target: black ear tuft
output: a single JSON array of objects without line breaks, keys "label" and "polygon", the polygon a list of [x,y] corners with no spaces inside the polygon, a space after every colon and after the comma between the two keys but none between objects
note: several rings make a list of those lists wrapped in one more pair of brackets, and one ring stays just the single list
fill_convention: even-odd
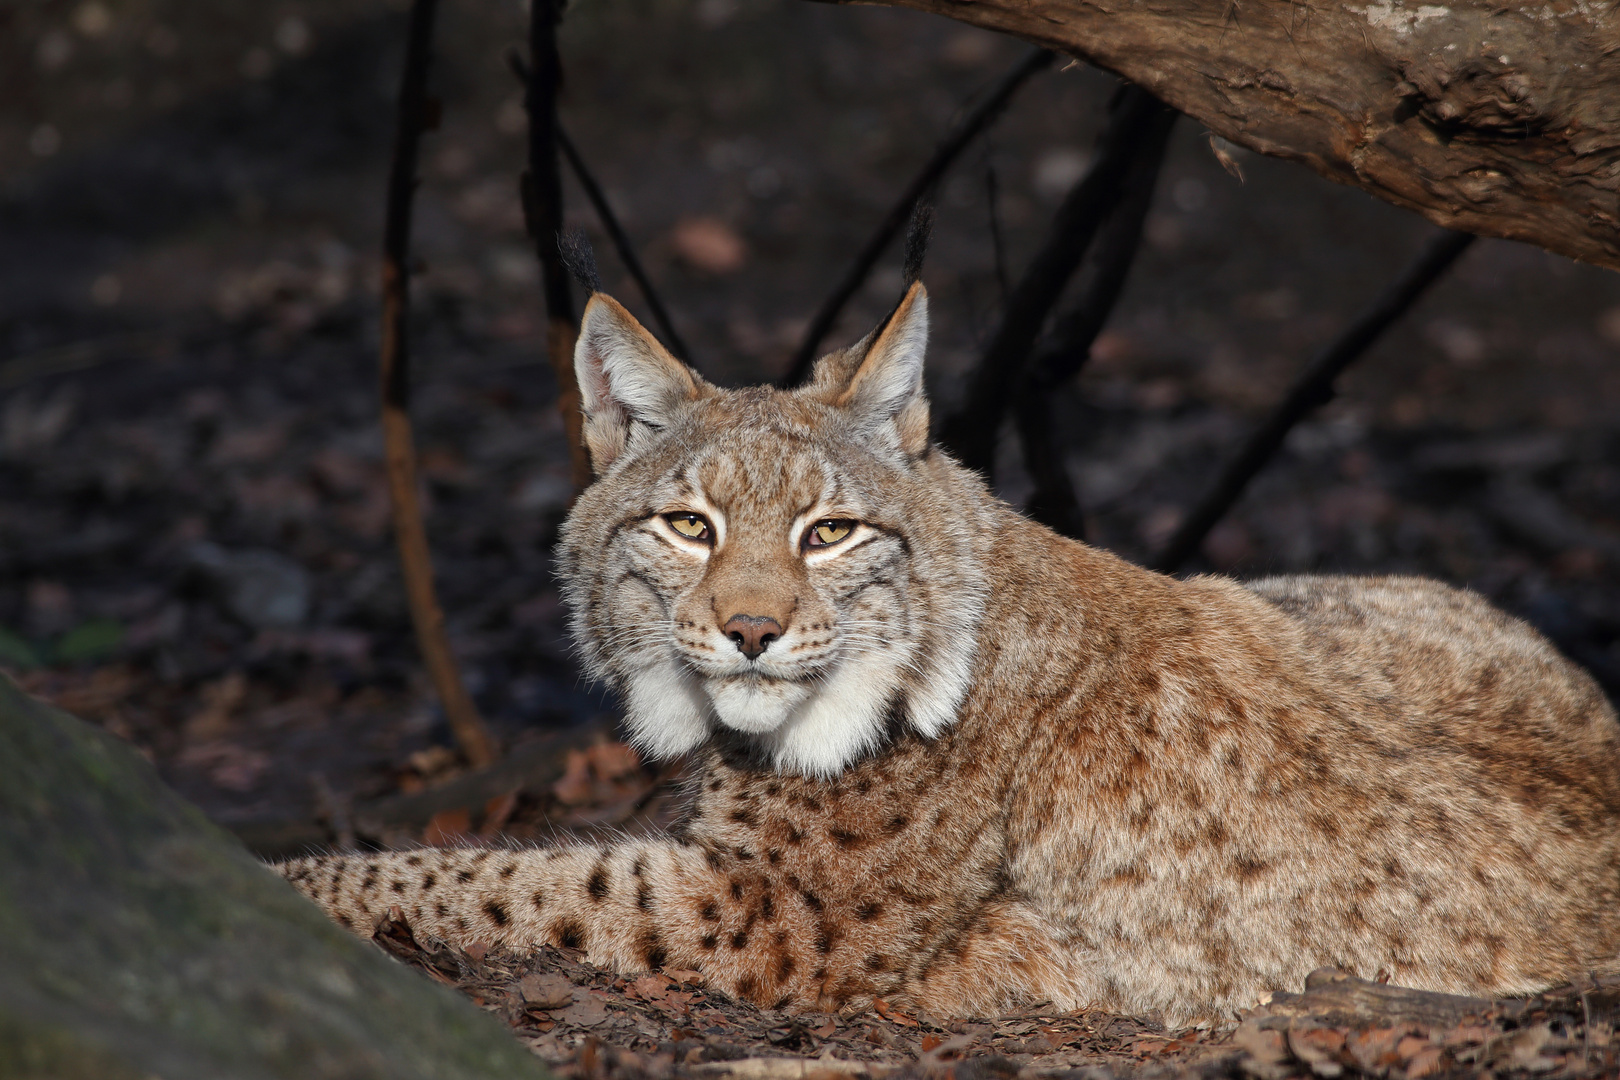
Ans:
[{"label": "black ear tuft", "polygon": [[566,269],[581,285],[591,293],[601,292],[601,283],[592,246],[582,230],[575,229],[565,233],[559,233],[557,239],[559,255]]},{"label": "black ear tuft", "polygon": [[913,207],[905,242],[903,272],[904,281],[908,286],[919,279],[931,236],[935,213],[932,206],[920,201]]}]

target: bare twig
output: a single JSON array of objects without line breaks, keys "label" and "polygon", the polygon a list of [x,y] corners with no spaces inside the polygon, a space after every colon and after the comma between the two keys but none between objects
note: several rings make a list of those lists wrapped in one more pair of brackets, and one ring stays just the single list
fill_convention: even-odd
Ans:
[{"label": "bare twig", "polygon": [[[637,284],[671,352],[682,360],[690,360],[690,352],[674,327],[672,320],[599,183],[585,162],[577,147],[558,121],[555,130],[556,141],[597,215],[599,222],[609,237],[621,261]],[[529,79],[528,64],[514,52],[509,52],[506,59],[521,83],[527,86]]]},{"label": "bare twig", "polygon": [[883,251],[906,223],[913,209],[975,137],[997,117],[1024,82],[1051,63],[1056,54],[1037,48],[1021,59],[943,141],[888,212],[839,283],[812,320],[782,382],[785,386],[801,382],[807,377],[821,345],[850,298],[858,291]]},{"label": "bare twig", "polygon": [[531,0],[529,77],[526,83],[525,103],[529,122],[528,165],[520,184],[526,226],[540,264],[547,317],[546,346],[558,390],[558,407],[569,444],[572,478],[576,494],[591,482],[592,474],[582,435],[581,399],[573,371],[573,352],[577,330],[569,277],[557,249],[557,239],[562,227],[562,194],[558,163],[558,128],[556,104],[561,72],[555,33],[562,11],[558,0]]},{"label": "bare twig", "polygon": [[417,640],[445,714],[465,758],[476,767],[489,764],[495,757],[494,743],[463,682],[444,627],[443,614],[436,597],[430,553],[418,495],[414,439],[409,412],[409,356],[407,330],[409,310],[409,255],[412,202],[420,137],[427,115],[426,85],[436,0],[414,0],[398,106],[397,128],[388,185],[382,275],[382,319],[380,357],[382,421],[392,512],[404,581]]},{"label": "bare twig", "polygon": [[945,422],[939,441],[966,465],[990,476],[999,428],[1021,383],[1030,352],[1052,308],[1081,261],[1095,234],[1124,194],[1124,179],[1142,147],[1159,142],[1176,114],[1140,87],[1126,86],[1117,97],[1093,165],[1069,193],[1055,215],[1046,241],[1010,296],[1000,326],[971,381],[964,408]]},{"label": "bare twig", "polygon": [[1083,513],[1077,493],[1064,461],[1063,448],[1056,436],[1053,410],[1049,401],[1030,392],[1021,393],[1018,405],[1018,427],[1026,468],[1034,483],[1034,490],[1024,510],[1033,519],[1064,535],[1079,539],[1084,539]]},{"label": "bare twig", "polygon": [[985,183],[988,224],[992,246],[993,264],[1001,303],[1004,308],[1008,300],[1009,288],[1004,239],[1000,217],[998,176],[994,163],[993,153],[987,145]]},{"label": "bare twig", "polygon": [[1367,350],[1389,326],[1399,319],[1473,242],[1474,235],[1442,229],[1414,261],[1345,332],[1312,361],[1274,411],[1253,434],[1151,564],[1166,573],[1176,570],[1199,549],[1211,529],[1234,505],[1250,481],[1277,452],[1291,429],[1304,417],[1333,398],[1335,379]]},{"label": "bare twig", "polygon": [[1122,183],[1123,195],[1096,238],[1086,282],[1078,301],[1055,322],[1051,344],[1035,355],[1015,409],[1026,469],[1036,484],[1026,510],[1031,517],[1066,535],[1083,538],[1083,513],[1054,431],[1053,391],[1076,375],[1089,358],[1092,345],[1113,311],[1140,246],[1144,221],[1150,207],[1174,118],[1174,113],[1153,138],[1143,141]]},{"label": "bare twig", "polygon": [[672,320],[651,282],[626,234],[607,201],[605,194],[587,167],[578,150],[560,124],[556,130],[558,144],[596,212],[600,223],[608,235],[622,263],[636,282],[662,334],[666,345],[674,355],[683,360],[690,360],[689,350],[675,328]]}]

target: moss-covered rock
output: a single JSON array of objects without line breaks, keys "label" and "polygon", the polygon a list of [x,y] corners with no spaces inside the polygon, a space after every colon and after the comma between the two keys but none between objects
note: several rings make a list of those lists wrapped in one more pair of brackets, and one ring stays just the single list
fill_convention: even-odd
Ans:
[{"label": "moss-covered rock", "polygon": [[25,695],[0,676],[0,1077],[64,1080],[267,1078],[543,1078],[547,1072],[495,1018],[330,924],[314,907],[163,784],[149,765],[120,742]]}]

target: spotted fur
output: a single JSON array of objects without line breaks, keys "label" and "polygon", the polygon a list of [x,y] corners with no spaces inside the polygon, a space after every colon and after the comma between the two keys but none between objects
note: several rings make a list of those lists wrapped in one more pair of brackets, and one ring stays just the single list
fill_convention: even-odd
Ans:
[{"label": "spotted fur", "polygon": [[[929,445],[920,376],[927,300],[917,286],[880,332],[822,361],[813,384],[799,391],[714,389],[671,358],[618,305],[598,295],[587,309],[577,360],[597,481],[577,503],[561,546],[575,633],[592,670],[622,690],[631,737],[651,755],[698,754],[702,780],[685,821],[668,836],[549,850],[439,850],[299,859],[277,868],[339,920],[364,934],[395,904],[423,935],[519,948],[562,942],[624,972],[664,966],[702,969],[712,985],[762,1005],[801,1010],[856,1009],[879,997],[949,1015],[987,1014],[1033,1000],[1219,1022],[1323,965],[1449,993],[1516,994],[1620,965],[1620,726],[1598,688],[1535,632],[1469,593],[1415,578],[1168,579],[1047,531],[993,499],[978,479]],[[780,633],[752,660],[724,629],[734,614],[775,621]],[[806,547],[807,529],[823,518],[861,523],[838,545]],[[701,514],[712,530],[706,545],[673,531],[667,513]]]}]

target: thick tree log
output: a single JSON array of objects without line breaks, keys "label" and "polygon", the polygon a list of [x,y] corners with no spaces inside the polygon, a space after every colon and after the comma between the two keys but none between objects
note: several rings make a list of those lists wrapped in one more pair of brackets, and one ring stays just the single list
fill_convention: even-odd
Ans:
[{"label": "thick tree log", "polygon": [[1620,14],[1613,5],[1574,0],[1461,0],[1446,3],[1394,0],[1324,4],[1306,0],[914,0],[879,0],[945,15],[1061,50],[1122,75],[1226,138],[1259,152],[1306,163],[1327,178],[1359,187],[1451,229],[1524,241],[1609,268],[1620,268]]}]

